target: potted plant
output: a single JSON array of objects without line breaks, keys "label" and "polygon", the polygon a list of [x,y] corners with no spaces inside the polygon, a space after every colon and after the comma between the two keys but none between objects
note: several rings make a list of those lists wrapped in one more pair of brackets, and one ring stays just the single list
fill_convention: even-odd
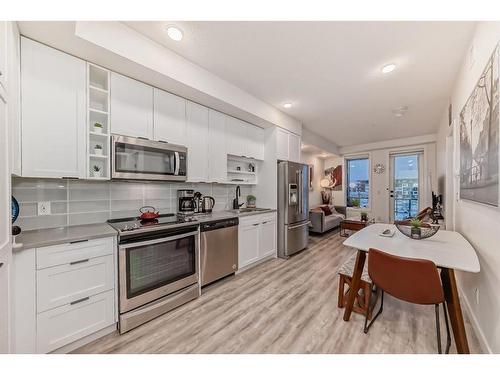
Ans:
[{"label": "potted plant", "polygon": [[421,236],[421,231],[422,221],[418,219],[413,219],[410,221],[411,229],[411,236],[413,237],[420,238]]},{"label": "potted plant", "polygon": [[253,195],[248,195],[247,198],[247,202],[246,206],[249,208],[255,208],[256,206],[256,197]]},{"label": "potted plant", "polygon": [[103,149],[102,145],[98,144],[97,143],[94,147],[94,154],[97,155],[102,155],[103,153]]},{"label": "potted plant", "polygon": [[97,122],[95,122],[93,126],[94,128],[94,132],[97,133],[102,133],[103,131],[103,125],[101,123]]},{"label": "potted plant", "polygon": [[93,168],[93,177],[101,177],[101,170],[102,170],[100,166],[96,165],[94,165]]},{"label": "potted plant", "polygon": [[368,213],[363,211],[363,212],[360,213],[361,221],[365,221],[364,222],[368,221]]},{"label": "potted plant", "polygon": [[350,199],[351,207],[355,208],[359,208],[360,204],[360,203],[359,199],[355,198]]}]

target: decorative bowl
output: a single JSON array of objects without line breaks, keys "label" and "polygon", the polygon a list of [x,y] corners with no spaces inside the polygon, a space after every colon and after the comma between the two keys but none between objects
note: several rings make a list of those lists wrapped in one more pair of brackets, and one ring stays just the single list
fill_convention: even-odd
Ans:
[{"label": "decorative bowl", "polygon": [[423,223],[421,227],[419,227],[420,231],[415,230],[408,222],[396,222],[395,225],[400,232],[409,238],[418,240],[427,238],[431,237],[437,233],[441,226],[434,224]]}]

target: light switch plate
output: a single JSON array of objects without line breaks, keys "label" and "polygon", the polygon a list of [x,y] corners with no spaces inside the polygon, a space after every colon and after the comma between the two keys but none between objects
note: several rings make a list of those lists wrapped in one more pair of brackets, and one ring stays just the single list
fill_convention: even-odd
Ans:
[{"label": "light switch plate", "polygon": [[50,201],[44,201],[42,202],[38,202],[38,215],[50,215],[51,213],[51,205]]}]

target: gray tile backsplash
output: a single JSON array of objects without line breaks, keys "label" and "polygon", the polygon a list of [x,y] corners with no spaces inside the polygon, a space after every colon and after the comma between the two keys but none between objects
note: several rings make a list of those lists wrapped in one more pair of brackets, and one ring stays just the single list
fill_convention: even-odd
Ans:
[{"label": "gray tile backsplash", "polygon": [[[139,208],[149,204],[164,213],[177,213],[177,189],[193,189],[205,195],[213,196],[216,201],[214,210],[219,211],[231,209],[236,185],[179,183],[127,182],[106,181],[102,182],[46,179],[16,178],[12,178],[12,193],[20,204],[20,215],[16,223],[24,230],[47,228],[104,222],[108,219],[124,217],[137,216]],[[51,201],[51,215],[37,216],[37,203],[43,201]],[[241,186],[242,202],[246,200],[246,196],[254,191],[253,186]]]}]

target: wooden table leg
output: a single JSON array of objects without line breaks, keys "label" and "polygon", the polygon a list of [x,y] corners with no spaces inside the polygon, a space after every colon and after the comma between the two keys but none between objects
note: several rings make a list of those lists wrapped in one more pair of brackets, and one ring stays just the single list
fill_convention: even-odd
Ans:
[{"label": "wooden table leg", "polygon": [[456,281],[453,269],[442,268],[441,273],[441,278],[445,297],[456,346],[457,348],[457,353],[462,354],[469,354],[469,349],[463,318]]},{"label": "wooden table leg", "polygon": [[347,303],[344,314],[343,319],[345,321],[349,321],[353,308],[354,303],[356,298],[360,283],[365,261],[366,257],[366,253],[362,250],[358,250],[356,261],[352,278],[351,284],[348,295]]}]

